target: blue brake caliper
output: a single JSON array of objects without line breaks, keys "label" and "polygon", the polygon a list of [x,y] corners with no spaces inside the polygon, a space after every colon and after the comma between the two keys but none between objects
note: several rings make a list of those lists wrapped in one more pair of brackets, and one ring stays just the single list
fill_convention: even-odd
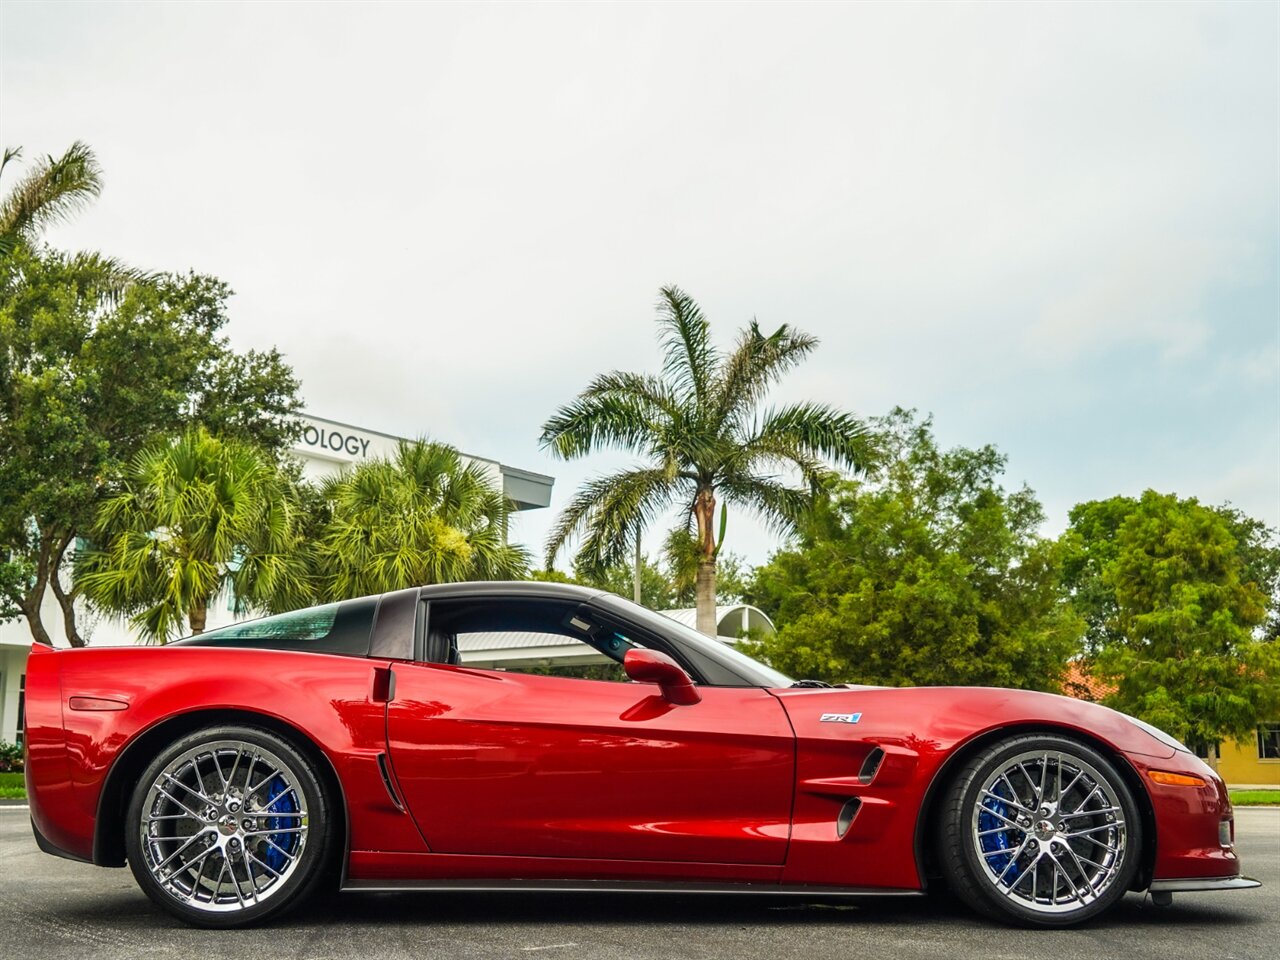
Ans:
[{"label": "blue brake caliper", "polygon": [[[1004,875],[1006,883],[1011,883],[1017,879],[1020,869],[1015,863],[1006,874],[1004,872],[1013,855],[1008,830],[995,833],[990,833],[980,838],[980,844],[986,864],[997,876]],[[983,809],[979,814],[978,820],[979,830],[983,832],[1009,826],[999,817],[1008,817],[1007,805],[994,797],[988,796],[982,802]],[[998,784],[993,792],[1004,796],[1001,788]]]},{"label": "blue brake caliper", "polygon": [[[288,860],[287,854],[292,854],[299,835],[295,833],[275,833],[267,836],[271,842],[265,845],[264,860],[270,868],[278,872],[282,871]],[[298,809],[296,801],[286,785],[282,777],[277,776],[268,787],[267,800],[264,811],[281,814],[296,813]],[[283,816],[267,817],[267,830],[283,830],[301,825],[297,819]]]}]

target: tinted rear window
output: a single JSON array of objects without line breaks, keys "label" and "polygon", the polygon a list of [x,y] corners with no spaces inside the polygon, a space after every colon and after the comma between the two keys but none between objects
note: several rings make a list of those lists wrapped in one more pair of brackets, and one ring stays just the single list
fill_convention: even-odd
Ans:
[{"label": "tinted rear window", "polygon": [[292,650],[364,656],[368,654],[371,630],[378,597],[368,597],[319,606],[235,624],[179,641],[174,645],[199,645],[261,649]]}]

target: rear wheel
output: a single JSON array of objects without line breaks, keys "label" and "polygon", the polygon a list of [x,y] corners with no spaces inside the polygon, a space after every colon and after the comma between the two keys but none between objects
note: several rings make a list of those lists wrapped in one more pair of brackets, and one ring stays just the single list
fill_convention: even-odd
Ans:
[{"label": "rear wheel", "polygon": [[126,847],[129,864],[140,886],[157,904],[187,922],[206,927],[233,927],[281,913],[311,891],[322,876],[330,841],[331,806],[313,766],[289,743],[267,730],[226,725],[189,734],[163,750],[142,775],[134,791],[126,818]]},{"label": "rear wheel", "polygon": [[1060,927],[1079,923],[1104,911],[1124,896],[1138,869],[1142,847],[1141,824],[1134,798],[1114,765],[1096,750],[1063,736],[1016,736],[994,744],[970,759],[956,774],[945,795],[937,839],[942,868],[951,889],[970,906],[992,917],[1029,926]]}]

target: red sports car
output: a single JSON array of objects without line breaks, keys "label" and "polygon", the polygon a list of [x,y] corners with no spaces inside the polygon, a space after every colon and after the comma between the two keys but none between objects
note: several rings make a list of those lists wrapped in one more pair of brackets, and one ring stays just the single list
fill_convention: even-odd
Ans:
[{"label": "red sports car", "polygon": [[[1171,892],[1250,888],[1233,849],[1232,809],[1220,777],[1169,735],[1110,709],[1058,696],[1005,689],[837,687],[791,679],[713,639],[608,593],[540,583],[473,583],[415,588],[242,623],[163,647],[32,650],[26,682],[27,786],[36,841],[47,852],[104,866],[129,865],[143,890],[160,906],[192,924],[226,928],[278,914],[330,879],[348,890],[524,888],[749,892],[816,896],[919,893],[942,883],[989,917],[1036,926],[1066,926],[1096,916],[1132,889],[1167,902]],[[501,670],[466,654],[495,644],[522,655]]]}]

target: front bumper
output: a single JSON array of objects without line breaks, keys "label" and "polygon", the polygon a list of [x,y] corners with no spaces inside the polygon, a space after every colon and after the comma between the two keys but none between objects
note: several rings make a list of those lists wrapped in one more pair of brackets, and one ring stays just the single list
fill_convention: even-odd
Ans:
[{"label": "front bumper", "polygon": [[1241,890],[1261,887],[1260,881],[1241,876],[1230,876],[1232,877],[1167,879],[1153,881],[1149,887],[1150,893],[1201,892],[1224,890]]},{"label": "front bumper", "polygon": [[[1217,884],[1240,877],[1241,868],[1234,846],[1234,817],[1225,784],[1213,770],[1193,755],[1180,752],[1170,758],[1158,758],[1128,754],[1128,758],[1137,772],[1149,797],[1154,818],[1155,854],[1149,890],[1162,892],[1158,884],[1200,882]],[[1151,778],[1152,770],[1187,775],[1203,781],[1203,786],[1167,785]],[[1239,888],[1233,886],[1179,887],[1164,890],[1221,889]]]}]

